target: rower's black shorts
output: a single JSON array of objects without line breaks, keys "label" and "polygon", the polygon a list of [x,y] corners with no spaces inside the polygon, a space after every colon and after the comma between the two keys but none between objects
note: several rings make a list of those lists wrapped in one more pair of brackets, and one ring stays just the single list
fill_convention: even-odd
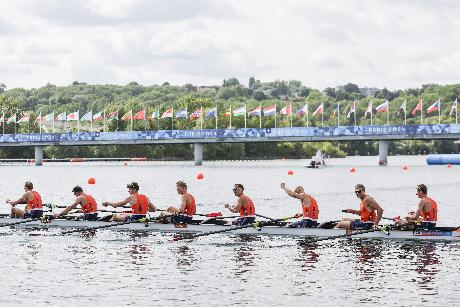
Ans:
[{"label": "rower's black shorts", "polygon": [[28,218],[34,219],[39,218],[43,216],[43,210],[31,210],[30,212],[26,212],[24,215],[25,220],[26,219],[30,219]]},{"label": "rower's black shorts", "polygon": [[302,219],[302,220],[294,222],[290,224],[289,223],[289,227],[294,228],[315,228],[319,225],[318,224],[317,222],[310,219]]},{"label": "rower's black shorts", "polygon": [[171,217],[171,222],[174,224],[190,224],[192,221],[192,216],[185,215],[179,214],[173,214]]},{"label": "rower's black shorts", "polygon": [[97,212],[95,213],[85,213],[83,217],[84,220],[89,221],[97,221],[98,219],[98,214]]},{"label": "rower's black shorts", "polygon": [[373,222],[363,222],[359,220],[353,220],[355,221],[351,221],[350,225],[350,229],[353,230],[367,230],[372,228],[374,224]]},{"label": "rower's black shorts", "polygon": [[255,222],[255,217],[240,217],[232,222],[233,225],[237,225],[241,226],[253,223]]},{"label": "rower's black shorts", "polygon": [[146,218],[146,215],[140,214],[133,214],[131,215],[126,217],[125,220],[127,222],[135,222],[141,219]]}]

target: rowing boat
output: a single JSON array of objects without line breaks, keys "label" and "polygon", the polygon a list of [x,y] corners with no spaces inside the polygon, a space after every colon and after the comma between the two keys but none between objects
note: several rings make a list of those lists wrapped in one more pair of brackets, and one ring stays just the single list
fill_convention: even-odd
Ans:
[{"label": "rowing boat", "polygon": [[[229,225],[201,224],[167,224],[148,222],[150,223],[140,223],[136,222],[112,227],[109,229],[121,231],[147,231],[167,233],[200,233],[223,230],[233,227]],[[360,234],[352,237],[365,238],[407,239],[438,240],[460,240],[460,228],[452,227],[440,227],[433,231],[419,230],[412,231],[392,230],[387,233],[376,231]],[[309,237],[325,237],[345,234],[345,230],[341,229],[305,228],[294,228],[275,226],[265,226],[260,228],[250,227],[231,231],[230,233],[242,234],[261,235],[296,236]],[[112,222],[59,219],[55,219],[45,223],[40,221],[34,221],[13,226],[18,228],[35,229],[62,228],[90,228],[113,224]],[[23,221],[23,219],[9,218],[0,218],[0,225]]]}]

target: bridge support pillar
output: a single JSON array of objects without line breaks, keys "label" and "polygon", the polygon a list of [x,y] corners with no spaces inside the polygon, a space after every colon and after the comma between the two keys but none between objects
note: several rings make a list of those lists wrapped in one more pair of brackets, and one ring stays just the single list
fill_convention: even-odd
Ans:
[{"label": "bridge support pillar", "polygon": [[203,148],[203,144],[201,143],[194,143],[194,158],[195,166],[201,166],[202,164]]},{"label": "bridge support pillar", "polygon": [[37,166],[41,166],[43,163],[43,146],[35,146],[35,165]]},{"label": "bridge support pillar", "polygon": [[379,165],[387,165],[388,147],[388,141],[386,140],[379,140]]}]

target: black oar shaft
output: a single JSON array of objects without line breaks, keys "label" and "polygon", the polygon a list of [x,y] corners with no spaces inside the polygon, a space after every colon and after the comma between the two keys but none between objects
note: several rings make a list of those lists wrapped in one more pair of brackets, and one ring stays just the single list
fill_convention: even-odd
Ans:
[{"label": "black oar shaft", "polygon": [[122,225],[129,224],[135,222],[139,222],[137,221],[124,221],[126,222],[113,223],[106,225],[99,226],[93,227],[80,228],[72,230],[61,232],[62,235],[68,234],[85,231],[89,231],[99,229],[108,228]]}]

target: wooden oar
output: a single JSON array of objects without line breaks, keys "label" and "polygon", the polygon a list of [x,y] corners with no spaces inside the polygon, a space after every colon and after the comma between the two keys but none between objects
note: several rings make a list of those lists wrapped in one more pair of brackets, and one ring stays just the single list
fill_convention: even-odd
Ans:
[{"label": "wooden oar", "polygon": [[349,237],[362,234],[369,233],[377,231],[382,231],[387,235],[391,234],[389,233],[390,227],[387,225],[383,226],[379,226],[376,228],[374,228],[367,230],[353,232],[340,235],[325,237],[308,240],[306,240],[300,243],[302,245],[328,240],[343,238]]},{"label": "wooden oar", "polygon": [[[219,230],[196,234],[190,236],[184,237],[178,237],[174,238],[174,241],[186,240],[204,236],[226,232],[252,227],[259,228],[263,227],[265,223],[263,222],[254,222],[256,223],[252,223],[245,225],[233,227],[230,227],[226,229]],[[277,222],[293,218],[294,217],[285,217],[287,218],[276,219],[271,222]]]}]

